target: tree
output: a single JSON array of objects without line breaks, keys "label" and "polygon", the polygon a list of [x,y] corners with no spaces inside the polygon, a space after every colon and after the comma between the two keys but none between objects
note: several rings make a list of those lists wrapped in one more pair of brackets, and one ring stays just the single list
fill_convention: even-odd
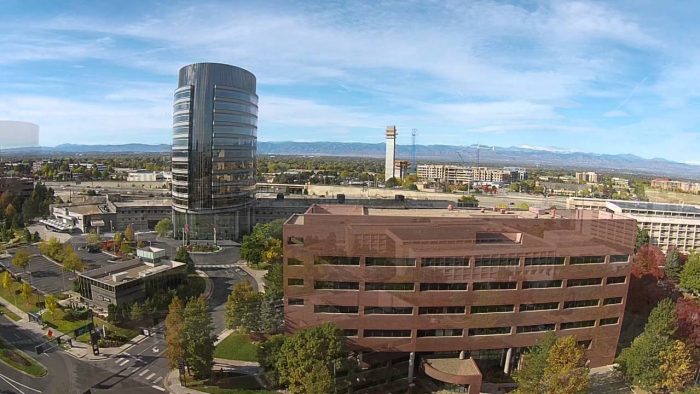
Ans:
[{"label": "tree", "polygon": [[588,391],[589,381],[589,369],[586,365],[586,360],[583,349],[577,345],[576,336],[567,336],[558,339],[548,353],[547,364],[544,370],[543,381],[546,393],[553,394],[567,394],[584,393]]},{"label": "tree", "polygon": [[101,242],[101,238],[100,235],[95,232],[92,232],[88,234],[86,238],[86,241],[88,245],[96,245],[100,243]]},{"label": "tree", "polygon": [[115,247],[115,252],[118,250],[122,243],[124,239],[124,238],[122,234],[123,233],[117,232],[114,235],[113,240]]},{"label": "tree", "polygon": [[52,259],[57,260],[61,260],[61,254],[63,250],[63,247],[61,243],[58,239],[54,237],[50,237],[47,241],[41,242],[39,245],[39,249],[42,254],[47,256]]},{"label": "tree", "polygon": [[393,188],[397,186],[400,186],[400,181],[396,179],[398,178],[392,177],[385,181],[385,188]]},{"label": "tree", "polygon": [[339,329],[331,323],[324,324],[298,331],[284,341],[276,365],[280,378],[280,382],[288,385],[290,394],[313,393],[322,394],[332,392],[333,379],[332,368],[339,367],[346,356],[346,352],[343,346],[344,337]]},{"label": "tree", "polygon": [[513,378],[518,385],[517,393],[525,394],[534,393],[539,393],[544,392],[544,386],[542,381],[550,349],[553,347],[557,339],[554,333],[548,332],[539,342],[539,343],[530,349],[524,354],[521,362],[522,368],[513,374]]},{"label": "tree", "polygon": [[248,281],[242,281],[236,284],[228,298],[226,305],[225,316],[225,320],[227,328],[241,328],[248,331],[253,331],[258,330],[260,323],[260,318],[259,314],[261,297],[259,293],[256,293]]},{"label": "tree", "polygon": [[671,299],[667,298],[658,303],[658,305],[652,310],[645,327],[644,332],[649,333],[653,335],[670,337],[675,333],[677,328],[676,321],[676,308],[674,303]]},{"label": "tree", "polygon": [[64,271],[71,272],[84,271],[86,267],[84,263],[77,254],[73,248],[71,244],[65,243],[62,256],[63,268]]},{"label": "tree", "polygon": [[632,274],[637,277],[641,277],[646,275],[650,275],[656,279],[661,279],[663,276],[663,271],[661,267],[665,260],[664,255],[658,247],[654,245],[642,245],[637,251],[634,257],[632,269]]},{"label": "tree", "polygon": [[130,315],[131,320],[136,321],[140,321],[144,318],[145,314],[144,306],[138,302],[134,302],[132,305]]},{"label": "tree", "polygon": [[185,347],[183,334],[184,318],[184,307],[182,302],[176,294],[170,303],[165,321],[165,325],[166,333],[165,337],[166,345],[166,357],[168,361],[169,368],[173,369],[178,367],[179,360],[184,360],[184,349]]},{"label": "tree", "polygon": [[27,248],[20,248],[15,254],[12,260],[12,264],[16,267],[21,269],[26,272],[26,269],[29,264],[30,260],[30,254]]},{"label": "tree", "polygon": [[695,295],[700,295],[700,253],[696,252],[692,252],[687,260],[680,275],[679,287]]},{"label": "tree", "polygon": [[183,318],[182,338],[185,345],[185,357],[186,363],[191,371],[197,379],[208,378],[211,372],[211,367],[213,363],[214,342],[212,318],[210,314],[204,297],[200,295],[199,297],[189,301],[184,309]]},{"label": "tree", "polygon": [[173,224],[171,219],[169,218],[164,218],[159,221],[154,228],[157,234],[162,237],[168,236],[173,230]]},{"label": "tree", "polygon": [[668,251],[666,256],[665,263],[664,272],[666,276],[674,280],[678,280],[680,275],[681,270],[680,255],[677,248],[673,247]]},{"label": "tree", "polygon": [[49,294],[44,298],[45,306],[48,311],[52,316],[52,317],[55,316],[55,313],[58,308],[58,302],[55,296],[51,294]]},{"label": "tree", "polygon": [[22,236],[23,240],[27,243],[32,243],[32,235],[30,231],[26,228],[24,228],[22,232]]},{"label": "tree", "polygon": [[6,246],[5,248],[4,242],[3,244],[0,240],[0,255],[5,255],[6,251]]},{"label": "tree", "polygon": [[128,224],[124,231],[124,237],[126,241],[130,243],[134,242],[135,238],[135,233],[132,224]]},{"label": "tree", "polygon": [[12,221],[15,217],[17,214],[17,212],[14,206],[11,203],[5,208],[4,213],[5,217],[7,221]]},{"label": "tree", "polygon": [[0,276],[0,284],[4,290],[5,288],[6,290],[11,289],[12,283],[13,280],[11,275],[8,271],[4,271]]},{"label": "tree", "polygon": [[277,263],[270,266],[267,271],[263,278],[264,279],[265,293],[273,299],[281,299],[283,295],[283,264]]},{"label": "tree", "polygon": [[281,304],[283,300],[274,298],[269,294],[263,294],[265,295],[260,297],[258,312],[259,318],[257,324],[259,330],[266,333],[275,333],[282,325],[284,318],[283,308]]},{"label": "tree", "polygon": [[264,375],[273,387],[276,388],[280,386],[280,377],[277,368],[278,359],[281,354],[281,349],[285,341],[285,335],[273,335],[261,344],[258,349],[258,359],[260,364],[264,371]]},{"label": "tree", "polygon": [[676,319],[678,328],[677,335],[681,338],[686,338],[688,342],[700,350],[700,301],[689,298],[678,298],[676,305]]},{"label": "tree", "polygon": [[32,286],[28,284],[30,283],[23,282],[20,288],[20,292],[23,298],[28,302],[33,292]]},{"label": "tree", "polygon": [[187,272],[191,273],[195,272],[195,267],[194,262],[191,257],[185,246],[179,246],[176,252],[176,255],[174,259],[176,261],[181,262],[186,264]]},{"label": "tree", "polygon": [[671,345],[662,351],[659,356],[660,363],[659,368],[663,377],[658,387],[669,392],[674,392],[680,390],[693,379],[696,366],[694,366],[691,350],[687,347],[685,343],[679,340],[674,340]]},{"label": "tree", "polygon": [[645,245],[648,245],[650,242],[650,235],[647,229],[639,229],[638,227],[637,232],[636,238],[635,251],[636,251],[640,248]]},{"label": "tree", "polygon": [[265,249],[263,253],[262,260],[265,263],[270,264],[281,263],[283,254],[282,242],[278,239],[274,238],[268,238],[265,244]]}]

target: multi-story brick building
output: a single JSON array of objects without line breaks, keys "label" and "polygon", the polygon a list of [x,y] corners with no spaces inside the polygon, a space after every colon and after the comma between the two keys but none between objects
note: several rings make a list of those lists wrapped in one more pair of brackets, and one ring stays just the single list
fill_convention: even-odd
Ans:
[{"label": "multi-story brick building", "polygon": [[516,366],[523,350],[535,344],[549,330],[559,336],[572,335],[586,348],[591,367],[613,364],[626,299],[630,269],[629,257],[634,248],[636,221],[603,211],[510,212],[502,211],[435,209],[383,209],[343,205],[313,205],[305,214],[292,216],[284,225],[285,322],[288,332],[330,321],[344,330],[350,347],[359,353],[394,352],[410,353],[409,382],[418,366],[429,377],[444,382],[469,385],[469,393],[477,393],[481,384],[479,366],[496,363],[508,373]]}]

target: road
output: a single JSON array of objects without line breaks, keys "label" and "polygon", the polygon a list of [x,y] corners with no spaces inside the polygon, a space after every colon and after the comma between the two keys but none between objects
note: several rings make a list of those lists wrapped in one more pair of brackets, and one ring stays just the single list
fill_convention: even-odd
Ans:
[{"label": "road", "polygon": [[246,280],[256,289],[257,287],[255,280],[242,269],[232,264],[217,267],[213,266],[199,265],[197,268],[204,271],[212,279],[213,291],[209,301],[209,305],[215,329],[215,333],[219,333],[225,329],[225,321],[224,317],[226,302],[228,297],[236,283]]},{"label": "road", "polygon": [[42,341],[36,334],[15,325],[4,316],[0,316],[0,337],[5,341],[14,345],[44,365],[48,369],[48,374],[41,378],[30,377],[0,362],[0,393],[26,394],[45,393],[51,394],[84,393],[119,392],[127,392],[131,394],[147,394],[162,393],[163,389],[157,389],[148,384],[133,379],[123,373],[116,373],[101,367],[97,363],[78,360],[60,351],[55,350],[38,356],[34,351],[34,346]]}]

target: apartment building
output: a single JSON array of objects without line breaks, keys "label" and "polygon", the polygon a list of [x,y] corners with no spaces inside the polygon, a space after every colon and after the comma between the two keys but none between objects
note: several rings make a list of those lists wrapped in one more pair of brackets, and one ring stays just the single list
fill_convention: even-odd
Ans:
[{"label": "apartment building", "polygon": [[695,182],[679,181],[662,178],[651,180],[651,188],[666,191],[678,191],[688,193],[700,193],[700,183]]},{"label": "apartment building", "polygon": [[0,195],[8,191],[18,196],[23,197],[29,197],[32,193],[34,189],[34,181],[32,178],[14,177],[0,177]]},{"label": "apartment building", "polygon": [[572,197],[567,200],[567,209],[598,210],[610,212],[636,220],[639,228],[649,231],[651,243],[658,246],[665,254],[672,246],[684,253],[688,253],[694,250],[700,250],[700,209],[696,206],[680,204],[656,203],[645,202]]},{"label": "apartment building", "polygon": [[576,172],[575,177],[576,181],[580,183],[598,183],[598,179],[599,177],[597,173],[593,172]]},{"label": "apartment building", "polygon": [[450,185],[464,184],[473,182],[497,184],[502,184],[510,182],[514,172],[519,179],[526,176],[526,172],[518,170],[493,168],[487,167],[469,167],[452,165],[422,164],[417,166],[417,173],[419,180],[434,182],[443,182]]},{"label": "apartment building", "polygon": [[481,382],[480,366],[496,364],[507,373],[515,369],[524,350],[533,345],[549,330],[560,336],[574,335],[585,349],[592,368],[613,363],[626,299],[630,269],[629,257],[634,247],[636,228],[634,220],[604,211],[509,212],[488,210],[420,209],[383,209],[346,205],[313,205],[305,214],[292,216],[284,225],[285,323],[289,332],[330,321],[343,329],[350,347],[358,353],[396,352],[410,354],[408,373],[409,382],[418,371],[433,380],[468,386],[468,393],[478,393]]}]

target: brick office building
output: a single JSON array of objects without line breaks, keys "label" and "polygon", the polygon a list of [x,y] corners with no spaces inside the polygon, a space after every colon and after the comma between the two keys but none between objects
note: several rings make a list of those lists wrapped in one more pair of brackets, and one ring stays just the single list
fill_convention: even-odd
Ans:
[{"label": "brick office building", "polygon": [[590,211],[522,212],[434,209],[379,209],[360,206],[314,205],[305,214],[292,216],[284,225],[285,322],[288,332],[330,321],[344,330],[350,348],[360,353],[395,352],[410,354],[409,381],[418,365],[424,374],[439,381],[467,385],[470,393],[478,391],[482,381],[477,363],[491,359],[508,373],[515,367],[524,349],[535,344],[546,331],[554,331],[558,336],[575,335],[581,345],[586,347],[591,368],[613,363],[625,305],[636,229],[635,221],[608,212]]}]

